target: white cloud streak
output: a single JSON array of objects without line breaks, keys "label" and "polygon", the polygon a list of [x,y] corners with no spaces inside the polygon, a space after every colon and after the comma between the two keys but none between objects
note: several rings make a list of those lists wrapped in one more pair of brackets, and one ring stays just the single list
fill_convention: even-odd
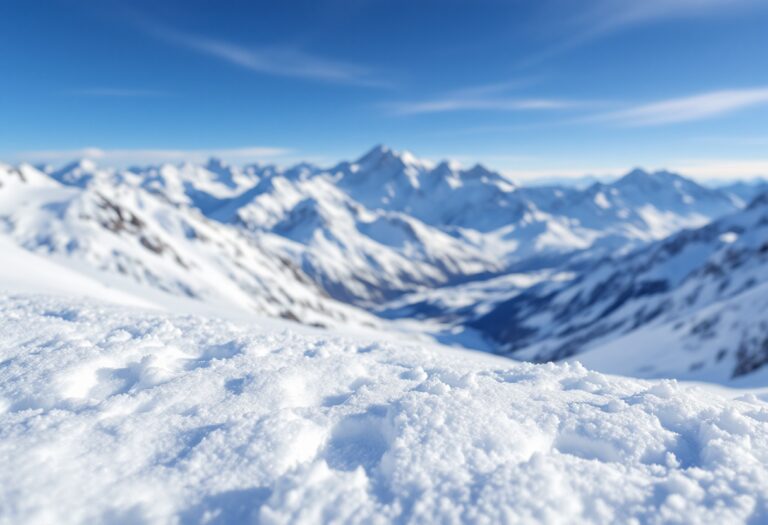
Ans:
[{"label": "white cloud streak", "polygon": [[377,87],[383,87],[389,84],[375,78],[369,69],[355,64],[323,58],[294,48],[281,46],[268,46],[252,48],[215,38],[183,32],[143,19],[141,24],[147,32],[164,41],[248,70],[268,75],[299,78],[330,83]]},{"label": "white cloud streak", "polygon": [[281,158],[291,153],[292,150],[284,148],[253,146],[255,147],[212,149],[195,149],[191,150],[177,149],[104,149],[92,147],[77,149],[22,151],[11,156],[17,160],[38,163],[58,163],[83,158],[101,161],[111,164],[118,165],[187,161],[202,162],[211,157],[221,158],[226,160],[243,162]]},{"label": "white cloud streak", "polygon": [[583,10],[573,19],[573,23],[583,28],[584,36],[596,36],[625,28],[630,26],[673,18],[686,18],[710,16],[726,12],[734,12],[738,10],[755,6],[760,6],[761,2],[757,0],[597,0],[590,8]]},{"label": "white cloud streak", "polygon": [[589,120],[612,122],[627,126],[651,126],[680,123],[707,119],[725,115],[744,109],[761,105],[768,103],[768,87],[714,91],[685,97],[663,100],[641,105],[618,111],[595,116]]},{"label": "white cloud streak", "polygon": [[768,176],[768,159],[738,159],[716,158],[703,158],[699,159],[686,159],[670,162],[669,170],[682,173],[700,180],[747,180],[752,178]]},{"label": "white cloud streak", "polygon": [[450,112],[474,110],[479,111],[521,111],[561,109],[573,107],[573,103],[563,100],[528,98],[480,98],[458,99],[447,98],[416,102],[406,102],[390,104],[396,114],[407,115]]},{"label": "white cloud streak", "polygon": [[580,105],[572,101],[543,98],[512,97],[506,94],[510,90],[520,87],[525,81],[518,81],[468,87],[426,100],[395,102],[384,105],[398,115],[409,115],[463,111],[527,111],[565,109]]},{"label": "white cloud streak", "polygon": [[[668,170],[702,182],[715,182],[749,180],[768,176],[768,159],[736,159],[715,158],[711,159],[687,159],[671,160],[663,162],[657,161],[641,165],[648,171]],[[575,181],[597,178],[603,180],[611,180],[619,177],[634,168],[637,163],[628,163],[623,165],[616,163],[612,165],[602,166],[578,165],[570,168],[552,167],[536,167],[528,169],[518,169],[512,168],[503,170],[504,174],[514,181],[525,183],[537,183],[571,179]]]},{"label": "white cloud streak", "polygon": [[768,9],[768,4],[763,0],[588,0],[577,2],[570,0],[541,0],[542,5],[546,6],[545,12],[554,14],[549,17],[549,24],[543,23],[548,29],[547,36],[549,42],[554,38],[555,43],[527,57],[520,62],[520,67],[530,67],[573,49],[593,40],[639,26],[676,19],[692,19],[743,14],[762,9]]},{"label": "white cloud streak", "polygon": [[70,91],[71,94],[79,96],[105,97],[128,98],[162,97],[167,95],[168,93],[159,90],[143,89],[119,88],[111,88],[97,87],[95,88],[89,88],[77,89]]}]

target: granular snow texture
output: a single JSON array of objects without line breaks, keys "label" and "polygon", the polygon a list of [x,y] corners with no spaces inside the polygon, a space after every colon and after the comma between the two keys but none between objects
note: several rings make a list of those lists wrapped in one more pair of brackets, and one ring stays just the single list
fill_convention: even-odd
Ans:
[{"label": "granular snow texture", "polygon": [[376,342],[262,322],[256,327],[190,316],[172,316],[95,303],[25,295],[0,296],[0,522],[5,523],[444,523],[671,523],[768,523],[768,404],[752,395],[735,400],[668,382],[651,382],[600,375],[577,365],[532,365],[442,347]]}]

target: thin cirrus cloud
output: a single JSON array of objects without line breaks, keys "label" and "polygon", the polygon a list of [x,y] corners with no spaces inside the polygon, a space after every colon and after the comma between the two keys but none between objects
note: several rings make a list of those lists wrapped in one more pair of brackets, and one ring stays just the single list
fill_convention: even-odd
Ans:
[{"label": "thin cirrus cloud", "polygon": [[200,162],[212,157],[216,157],[234,161],[252,161],[278,158],[291,154],[292,150],[285,148],[257,146],[239,148],[189,149],[105,149],[92,147],[76,149],[26,151],[17,153],[15,157],[21,161],[58,163],[80,158],[103,161],[114,165],[127,164],[138,164],[160,162],[187,161]]},{"label": "thin cirrus cloud", "polygon": [[548,22],[542,25],[558,36],[557,42],[524,58],[519,65],[523,67],[533,66],[591,41],[635,27],[675,19],[692,19],[748,13],[757,10],[768,9],[768,4],[763,0],[592,0],[581,2],[575,2],[568,0],[550,0],[541,4],[547,6],[546,12],[559,13]]},{"label": "thin cirrus cloud", "polygon": [[569,108],[580,105],[574,101],[544,98],[512,97],[506,93],[527,83],[526,81],[508,82],[469,87],[426,100],[397,102],[385,104],[385,106],[397,115],[410,115],[464,111],[516,111],[549,110]]},{"label": "thin cirrus cloud", "polygon": [[440,99],[427,101],[395,103],[389,105],[397,115],[407,115],[476,110],[516,111],[535,110],[548,110],[574,107],[572,102],[561,100],[530,98],[474,98],[472,99]]},{"label": "thin cirrus cloud", "polygon": [[761,0],[648,0],[638,1],[616,0],[596,0],[589,6],[580,8],[577,15],[571,18],[571,24],[582,28],[582,37],[595,36],[611,32],[635,25],[673,18],[688,18],[709,16],[738,11],[762,6]]},{"label": "thin cirrus cloud", "polygon": [[627,126],[652,126],[681,123],[702,120],[730,114],[748,108],[768,104],[768,87],[757,87],[759,88],[715,91],[684,97],[658,101],[592,117],[588,120],[609,122]]},{"label": "thin cirrus cloud", "polygon": [[141,19],[140,24],[145,31],[157,38],[172,44],[219,60],[232,65],[259,73],[276,76],[299,78],[330,83],[374,87],[387,87],[389,83],[376,78],[371,70],[359,65],[325,58],[291,47],[279,46],[248,47],[216,38],[183,32],[146,19]]},{"label": "thin cirrus cloud", "polygon": [[96,87],[94,88],[86,88],[71,90],[70,94],[79,96],[102,97],[133,98],[144,98],[163,97],[169,95],[166,92],[157,90],[145,89],[117,88]]}]

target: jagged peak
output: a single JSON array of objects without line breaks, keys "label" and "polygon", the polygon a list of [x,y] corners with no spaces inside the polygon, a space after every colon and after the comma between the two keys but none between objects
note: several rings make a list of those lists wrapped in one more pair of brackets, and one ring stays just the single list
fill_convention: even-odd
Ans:
[{"label": "jagged peak", "polygon": [[452,160],[442,160],[434,167],[433,171],[440,173],[451,173],[460,171],[462,166],[458,161]]},{"label": "jagged peak", "polygon": [[380,144],[375,146],[354,163],[364,168],[390,163],[405,166],[414,166],[422,168],[430,166],[431,163],[419,159],[408,150],[397,151],[383,144]]},{"label": "jagged peak", "polygon": [[220,158],[211,156],[207,161],[204,167],[208,170],[213,172],[228,170],[231,168],[231,165]]},{"label": "jagged peak", "polygon": [[402,155],[390,148],[382,144],[380,144],[375,146],[356,161],[356,164],[367,166],[373,166],[387,161],[396,160],[402,160]]},{"label": "jagged peak", "polygon": [[636,184],[659,183],[679,181],[684,181],[691,184],[696,184],[695,182],[680,175],[667,170],[658,170],[652,172],[638,167],[633,169],[622,177],[613,183],[617,185]]},{"label": "jagged peak", "polygon": [[751,200],[746,209],[756,209],[763,206],[768,206],[768,191],[764,191]]},{"label": "jagged peak", "polygon": [[64,173],[74,171],[76,170],[90,172],[95,171],[98,167],[94,160],[87,157],[85,158],[78,159],[67,164],[66,164],[54,172],[57,173]]},{"label": "jagged peak", "polygon": [[497,173],[489,169],[481,163],[477,163],[462,172],[467,175],[472,177],[489,176],[497,176]]}]

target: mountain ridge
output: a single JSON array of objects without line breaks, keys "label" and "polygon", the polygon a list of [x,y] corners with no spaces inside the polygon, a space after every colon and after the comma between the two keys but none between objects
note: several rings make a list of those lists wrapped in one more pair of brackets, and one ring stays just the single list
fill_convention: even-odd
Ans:
[{"label": "mountain ridge", "polygon": [[[734,213],[749,213],[743,196],[704,186],[669,171],[650,172],[636,168],[611,183],[596,182],[585,188],[561,186],[521,186],[480,164],[466,168],[449,161],[434,163],[379,145],[358,158],[324,169],[304,162],[287,168],[255,164],[236,166],[214,158],[204,163],[159,164],[120,170],[80,161],[42,171],[28,165],[0,165],[0,234],[28,251],[46,253],[76,270],[126,289],[132,280],[148,293],[245,312],[253,312],[329,326],[349,322],[403,329],[453,344],[489,348],[517,357],[536,360],[563,359],[580,352],[540,346],[557,334],[531,335],[529,323],[538,316],[551,316],[552,331],[567,329],[569,314],[540,292],[573,288],[581,277],[607,265],[618,271],[641,273],[631,259],[656,245]],[[613,286],[632,297],[652,297],[678,285],[668,276],[625,285],[619,276]],[[596,332],[572,326],[589,350],[609,336],[617,340],[625,335],[614,328]],[[599,313],[608,320],[627,300],[611,309],[606,304]],[[587,306],[573,311],[585,315],[592,310]]]}]

